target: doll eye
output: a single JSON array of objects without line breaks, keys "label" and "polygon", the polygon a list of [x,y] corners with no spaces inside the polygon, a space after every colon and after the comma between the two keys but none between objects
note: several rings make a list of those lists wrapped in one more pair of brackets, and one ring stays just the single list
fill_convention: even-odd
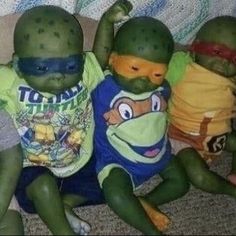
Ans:
[{"label": "doll eye", "polygon": [[44,73],[48,71],[48,67],[44,65],[39,65],[36,67],[37,71]]},{"label": "doll eye", "polygon": [[154,76],[157,77],[159,77],[163,75],[159,73],[158,73],[154,73]]},{"label": "doll eye", "polygon": [[157,95],[153,94],[151,97],[152,105],[152,111],[159,111],[161,106],[161,102],[159,97]]},{"label": "doll eye", "polygon": [[131,69],[134,71],[139,71],[139,68],[135,66],[131,66]]},{"label": "doll eye", "polygon": [[74,63],[69,63],[66,68],[67,68],[67,70],[71,71],[75,71],[77,68],[76,64]]},{"label": "doll eye", "polygon": [[118,109],[121,116],[124,120],[127,120],[132,118],[133,116],[133,112],[132,108],[127,104],[123,103],[119,105]]},{"label": "doll eye", "polygon": [[222,52],[218,49],[214,49],[213,51],[215,55],[220,55],[221,53]]}]

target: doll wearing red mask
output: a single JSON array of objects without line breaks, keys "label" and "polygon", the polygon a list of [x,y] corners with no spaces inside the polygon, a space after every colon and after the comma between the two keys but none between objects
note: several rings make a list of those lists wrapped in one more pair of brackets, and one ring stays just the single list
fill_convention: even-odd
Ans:
[{"label": "doll wearing red mask", "polygon": [[[236,198],[236,165],[235,158],[236,144],[235,146],[236,135],[231,126],[231,121],[235,114],[235,97],[234,93],[236,88],[235,78],[236,72],[236,18],[228,16],[220,16],[208,21],[202,26],[197,35],[190,48],[190,52],[177,52],[173,57],[169,65],[169,71],[167,74],[167,78],[172,87],[172,96],[169,105],[170,122],[169,133],[172,143],[173,151],[180,159],[186,170],[191,183],[196,187],[208,192],[218,194],[226,194]],[[223,150],[225,150],[233,153],[233,159],[232,170],[227,180],[210,170],[207,164],[220,155]]]}]

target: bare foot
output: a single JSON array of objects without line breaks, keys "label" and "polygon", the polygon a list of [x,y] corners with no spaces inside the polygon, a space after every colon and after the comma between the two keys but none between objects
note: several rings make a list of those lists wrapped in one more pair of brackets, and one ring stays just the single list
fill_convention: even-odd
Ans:
[{"label": "bare foot", "polygon": [[143,207],[153,223],[157,228],[159,230],[163,232],[163,231],[167,230],[167,229],[171,222],[169,218],[163,213],[154,208],[144,200],[143,199],[139,199]]},{"label": "bare foot", "polygon": [[75,233],[79,235],[88,235],[91,229],[91,226],[86,222],[82,220],[74,213],[73,209],[69,206],[65,206],[65,213],[68,221]]},{"label": "bare foot", "polygon": [[232,184],[236,186],[236,174],[232,174],[234,173],[230,174],[227,176],[227,178]]}]

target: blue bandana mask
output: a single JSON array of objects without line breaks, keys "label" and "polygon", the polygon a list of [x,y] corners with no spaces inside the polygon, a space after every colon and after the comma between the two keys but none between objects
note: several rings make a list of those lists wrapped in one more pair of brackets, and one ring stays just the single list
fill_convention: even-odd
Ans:
[{"label": "blue bandana mask", "polygon": [[68,74],[76,74],[82,71],[84,63],[82,55],[74,55],[66,58],[48,58],[44,59],[38,58],[19,58],[18,65],[19,70],[24,74],[30,76],[43,76],[49,74],[55,73]]}]

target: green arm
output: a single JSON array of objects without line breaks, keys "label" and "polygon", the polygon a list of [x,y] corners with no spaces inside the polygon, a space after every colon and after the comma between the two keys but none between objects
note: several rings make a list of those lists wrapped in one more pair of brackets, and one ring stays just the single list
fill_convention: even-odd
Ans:
[{"label": "green arm", "polygon": [[104,69],[105,69],[108,64],[109,56],[111,52],[113,44],[114,32],[114,23],[117,23],[123,20],[127,19],[128,15],[132,8],[132,4],[129,1],[125,0],[118,0],[103,14],[99,22],[97,30],[95,36],[93,48],[93,51],[97,58],[103,70]]},{"label": "green arm", "polygon": [[10,202],[15,190],[19,176],[21,172],[23,164],[23,156],[20,144],[0,152],[0,223],[2,219],[2,218],[6,212],[9,206]]}]

